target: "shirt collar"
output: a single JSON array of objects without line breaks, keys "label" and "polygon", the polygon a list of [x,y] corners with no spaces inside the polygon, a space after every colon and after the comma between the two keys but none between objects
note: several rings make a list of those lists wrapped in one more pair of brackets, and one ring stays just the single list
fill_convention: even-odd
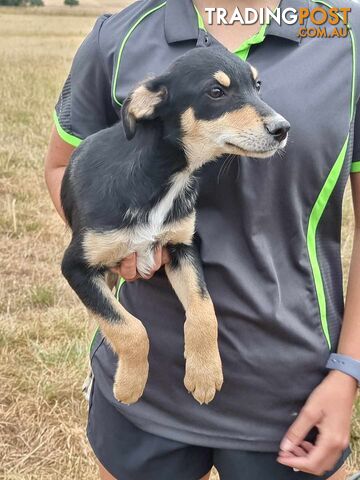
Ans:
[{"label": "shirt collar", "polygon": [[197,16],[192,0],[167,0],[165,11],[165,36],[168,43],[172,43],[190,40],[197,40],[199,33],[198,21]]},{"label": "shirt collar", "polygon": [[[166,39],[169,44],[182,41],[197,40],[199,35],[198,18],[192,0],[167,0],[165,11],[165,35]],[[297,35],[300,27],[298,21],[291,25],[282,22],[280,25],[272,20],[266,30],[265,36],[275,36],[299,43],[300,43],[301,37]],[[309,0],[282,0],[279,5],[280,9],[293,8],[297,10],[301,7],[309,7]]]},{"label": "shirt collar", "polygon": [[[294,24],[289,25],[283,22],[279,24],[272,19],[269,25],[266,30],[265,35],[268,36],[275,36],[299,43],[301,42],[301,37],[298,35],[300,26],[298,19]],[[305,7],[309,8],[309,4],[308,0],[282,0],[279,5],[279,8],[283,11],[288,8],[292,8],[297,11],[301,8]],[[305,22],[302,26],[306,26]]]}]

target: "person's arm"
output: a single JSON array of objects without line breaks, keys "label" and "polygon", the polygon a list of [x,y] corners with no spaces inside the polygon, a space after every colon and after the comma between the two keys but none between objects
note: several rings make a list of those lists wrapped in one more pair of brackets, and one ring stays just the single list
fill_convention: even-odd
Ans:
[{"label": "person's arm", "polygon": [[73,146],[62,140],[54,127],[52,130],[47,153],[45,160],[45,180],[53,203],[57,211],[64,221],[65,219],[60,199],[60,192],[62,179],[67,165],[74,148]]},{"label": "person's arm", "polygon": [[[281,444],[278,461],[283,464],[316,475],[321,475],[326,471],[332,469],[343,451],[349,445],[352,412],[357,390],[357,381],[348,375],[333,369],[311,395],[295,421],[286,434]],[[344,316],[338,348],[338,353],[344,354],[360,361],[360,218],[360,174],[356,173],[351,177],[355,218],[354,244],[350,269]],[[319,431],[315,446],[303,440],[313,426],[318,427]]]},{"label": "person's arm", "polygon": [[348,285],[344,320],[339,343],[338,352],[349,356],[356,359],[360,360],[360,270],[360,174],[358,173],[351,176],[352,189],[355,218],[355,222],[354,243],[350,268]]}]

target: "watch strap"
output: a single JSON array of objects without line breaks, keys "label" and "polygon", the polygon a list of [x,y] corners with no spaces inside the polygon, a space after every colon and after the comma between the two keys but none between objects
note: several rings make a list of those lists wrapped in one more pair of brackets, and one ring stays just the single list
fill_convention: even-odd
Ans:
[{"label": "watch strap", "polygon": [[356,379],[360,385],[360,361],[352,358],[352,357],[345,355],[336,353],[332,353],[330,356],[326,365],[326,368],[340,371]]}]

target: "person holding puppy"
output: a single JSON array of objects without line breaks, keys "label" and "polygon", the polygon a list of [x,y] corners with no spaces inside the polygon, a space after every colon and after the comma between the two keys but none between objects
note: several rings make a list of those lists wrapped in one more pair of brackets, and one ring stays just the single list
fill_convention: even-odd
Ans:
[{"label": "person holding puppy", "polygon": [[[360,149],[360,114],[356,114],[360,88],[357,44],[360,40],[360,7],[352,2],[347,24],[348,36],[330,39],[299,35],[299,28],[313,28],[311,15],[302,23],[245,24],[209,24],[205,7],[224,7],[230,12],[238,5],[232,0],[195,0],[146,0],[129,6],[118,14],[101,16],[77,53],[55,110],[55,124],[46,161],[46,178],[50,193],[59,214],[63,216],[59,193],[63,174],[72,152],[84,138],[117,122],[126,96],[145,76],[161,74],[174,59],[192,48],[207,48],[220,43],[256,68],[262,81],[262,97],[292,124],[285,153],[270,160],[236,157],[206,165],[201,171],[196,236],[206,280],[219,322],[219,346],[223,362],[224,386],[209,405],[199,405],[183,388],[183,311],[161,267],[168,261],[167,249],[156,251],[154,272],[145,279],[137,275],[135,254],[125,259],[117,269],[122,279],[115,293],[129,312],[143,320],[151,341],[149,378],[142,399],[130,406],[117,402],[111,390],[117,358],[98,332],[90,350],[94,379],[90,399],[88,437],[100,464],[101,479],[140,480],[207,480],[212,466],[216,465],[222,480],[256,480],[262,478],[283,480],[315,478],[345,480],[344,462],[348,455],[351,415],[360,376],[360,298]],[[344,309],[341,276],[340,248],[341,206],[345,183],[351,174],[356,225],[346,304]],[[330,8],[320,2],[296,0],[269,1],[251,0],[251,8]]]}]

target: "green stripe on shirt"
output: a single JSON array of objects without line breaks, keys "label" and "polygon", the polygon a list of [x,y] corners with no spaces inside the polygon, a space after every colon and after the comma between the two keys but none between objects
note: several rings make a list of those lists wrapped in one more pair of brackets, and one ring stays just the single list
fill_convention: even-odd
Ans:
[{"label": "green stripe on shirt", "polygon": [[357,162],[353,162],[351,166],[351,173],[360,173],[360,161],[355,161]]},{"label": "green stripe on shirt", "polygon": [[54,111],[53,116],[53,117],[57,132],[62,139],[63,140],[67,143],[75,147],[78,147],[82,141],[83,140],[65,131],[60,124],[57,116],[56,111]]}]

